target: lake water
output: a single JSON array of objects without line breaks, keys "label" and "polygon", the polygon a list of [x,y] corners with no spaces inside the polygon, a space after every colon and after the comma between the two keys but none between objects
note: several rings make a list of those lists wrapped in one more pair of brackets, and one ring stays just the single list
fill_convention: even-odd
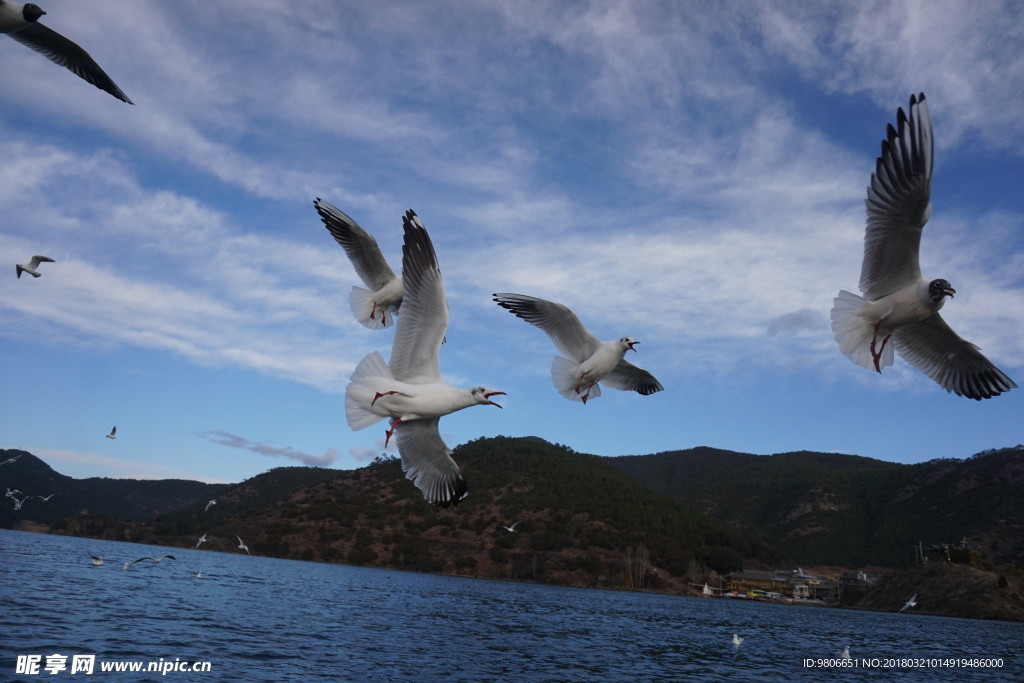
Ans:
[{"label": "lake water", "polygon": [[[776,681],[822,679],[928,681],[1024,681],[1024,624],[870,612],[561,587],[379,570],[0,530],[4,577],[0,594],[0,680],[211,681],[655,681],[697,680]],[[168,673],[104,673],[101,665],[154,662]],[[830,665],[847,644],[857,668],[806,668],[805,660]],[[93,655],[93,673],[70,673],[73,655]],[[18,656],[40,656],[38,674],[16,673]],[[123,562],[166,553],[178,558],[122,569]],[[210,662],[207,672],[172,670],[183,662]],[[66,656],[64,670],[46,671],[49,655]],[[1002,666],[968,667],[975,660],[1001,660]],[[106,564],[93,568],[89,555],[102,555]],[[734,632],[746,638],[738,649],[730,643]]]}]

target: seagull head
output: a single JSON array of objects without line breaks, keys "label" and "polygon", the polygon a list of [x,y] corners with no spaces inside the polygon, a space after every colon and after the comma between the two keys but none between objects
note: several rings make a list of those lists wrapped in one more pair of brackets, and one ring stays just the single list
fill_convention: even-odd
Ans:
[{"label": "seagull head", "polygon": [[24,5],[22,12],[23,17],[26,22],[33,23],[37,21],[42,16],[46,14],[39,6],[33,3],[28,3]]},{"label": "seagull head", "polygon": [[628,336],[620,338],[620,344],[624,345],[628,350],[632,350],[636,353],[635,345],[640,343]]},{"label": "seagull head", "polygon": [[481,386],[471,389],[471,394],[478,404],[491,405],[502,408],[502,406],[489,399],[493,396],[498,395],[507,395],[506,392],[497,391],[493,391]]},{"label": "seagull head", "polygon": [[929,285],[929,297],[934,304],[942,300],[943,296],[948,296],[952,299],[956,292],[947,280],[943,279],[935,279]]}]

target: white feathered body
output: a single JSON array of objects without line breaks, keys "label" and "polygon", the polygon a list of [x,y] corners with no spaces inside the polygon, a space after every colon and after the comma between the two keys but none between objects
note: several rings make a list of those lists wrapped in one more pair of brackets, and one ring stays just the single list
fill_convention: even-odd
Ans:
[{"label": "white feathered body", "polygon": [[349,426],[354,430],[361,430],[387,418],[404,421],[437,418],[480,403],[470,389],[464,389],[441,383],[413,384],[395,379],[380,353],[376,351],[367,355],[357,366],[346,389],[346,416]]},{"label": "white feathered body", "polygon": [[394,324],[394,317],[398,312],[404,293],[403,279],[395,277],[378,290],[373,291],[357,286],[353,286],[349,298],[351,310],[360,324],[370,329],[383,329]]},{"label": "white feathered body", "polygon": [[560,356],[555,356],[551,369],[552,380],[556,389],[564,398],[580,402],[590,386],[588,400],[601,396],[598,383],[622,361],[629,346],[621,340],[603,342],[591,356],[580,364]]},{"label": "white feathered body", "polygon": [[[834,300],[834,306],[831,312],[831,327],[841,352],[858,365],[868,369],[875,369],[870,347],[872,340],[876,340],[876,349],[880,347],[885,337],[905,327],[926,319],[939,311],[945,302],[945,296],[933,301],[929,294],[930,280],[922,280],[874,301],[843,290]],[[893,365],[895,344],[889,343],[884,346],[878,368]],[[875,327],[881,321],[876,333]]]}]

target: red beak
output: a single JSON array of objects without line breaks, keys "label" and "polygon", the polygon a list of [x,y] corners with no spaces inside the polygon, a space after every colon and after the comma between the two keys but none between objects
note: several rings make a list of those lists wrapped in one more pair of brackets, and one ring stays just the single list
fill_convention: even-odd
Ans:
[{"label": "red beak", "polygon": [[633,347],[640,342],[637,341],[632,341],[634,342],[629,343],[629,349],[634,351],[635,353],[636,351],[637,350]]},{"label": "red beak", "polygon": [[[496,391],[498,392],[493,392],[485,393],[484,396],[485,399],[489,399],[493,396],[498,395],[507,395],[506,392]],[[502,406],[492,401],[488,400],[488,404],[493,405],[497,407],[502,408]]]}]

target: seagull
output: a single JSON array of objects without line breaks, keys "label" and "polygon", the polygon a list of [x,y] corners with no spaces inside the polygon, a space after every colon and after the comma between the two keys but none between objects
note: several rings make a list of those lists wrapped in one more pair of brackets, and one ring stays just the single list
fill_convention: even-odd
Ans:
[{"label": "seagull", "polygon": [[16,510],[21,510],[23,503],[29,499],[36,496],[30,496],[26,495],[19,501],[16,497],[12,495],[11,498],[14,502],[13,510],[18,511]]},{"label": "seagull", "polygon": [[55,63],[68,69],[86,81],[126,103],[134,104],[99,66],[85,50],[75,43],[38,22],[39,18],[47,13],[33,3],[24,4],[7,0],[0,0],[0,33],[5,33],[13,39],[42,54]]},{"label": "seagull", "polygon": [[372,329],[383,329],[394,323],[394,316],[398,313],[404,294],[403,282],[388,265],[381,252],[375,239],[353,220],[345,214],[324,200],[317,198],[314,205],[327,229],[344,249],[361,280],[369,289],[353,286],[350,296],[350,307],[357,320],[365,327]]},{"label": "seagull", "polygon": [[518,522],[513,523],[511,527],[502,525],[502,529],[503,528],[510,532],[515,532],[516,525],[517,526],[520,522],[520,521],[516,521]]},{"label": "seagull", "polygon": [[[22,273],[25,272],[36,278],[40,277],[41,274],[36,270],[42,262],[55,262],[54,259],[40,255],[34,255],[28,264],[16,264],[16,268],[17,278],[20,279]],[[3,5],[0,3],[0,23],[2,23],[2,17]]]},{"label": "seagull", "polygon": [[931,214],[930,196],[934,145],[927,101],[923,93],[910,97],[909,118],[899,107],[896,129],[890,124],[866,194],[867,222],[860,282],[862,297],[844,290],[839,292],[831,312],[831,327],[841,352],[858,365],[881,372],[882,368],[893,364],[894,351],[949,392],[977,400],[996,396],[1017,386],[972,344],[958,336],[938,313],[948,297],[952,299],[956,291],[946,279],[923,279],[918,261],[921,233]]},{"label": "seagull", "polygon": [[738,634],[734,634],[732,639],[732,643],[734,647],[738,648],[744,640],[744,638],[738,636]]},{"label": "seagull", "polygon": [[117,430],[116,426],[114,426],[111,431],[106,437],[107,438],[112,439],[116,439],[116,430]]},{"label": "seagull", "polygon": [[102,566],[104,563],[102,557],[98,556],[91,556],[93,566]]},{"label": "seagull", "polygon": [[15,456],[14,456],[2,462],[0,462],[0,465],[4,465],[11,464],[15,462],[23,456],[20,454]]},{"label": "seagull", "polygon": [[202,577],[202,573],[201,571],[199,572],[194,572],[192,573],[194,578],[200,578]]},{"label": "seagull", "polygon": [[[216,499],[211,499],[207,504],[204,510],[204,512],[208,511],[211,506],[216,504],[217,503]],[[205,540],[205,536],[204,534],[204,538]]]},{"label": "seagull", "polygon": [[18,494],[22,493],[20,490],[16,489],[13,490],[8,487],[5,496],[8,497],[14,498],[16,494]]},{"label": "seagull", "polygon": [[196,543],[195,548],[198,548],[202,543],[206,542],[207,538],[207,534],[205,532],[198,540],[197,545]]},{"label": "seagull", "polygon": [[524,295],[508,293],[497,293],[492,296],[497,304],[544,331],[567,358],[556,356],[551,367],[552,380],[557,391],[568,400],[586,402],[601,395],[599,381],[615,389],[649,395],[663,390],[663,386],[648,372],[624,360],[625,351],[634,350],[639,342],[628,336],[612,341],[603,342],[589,332],[570,309],[558,303]]},{"label": "seagull", "polygon": [[479,386],[469,389],[458,388],[442,382],[438,355],[450,317],[436,254],[429,236],[418,216],[410,209],[404,216],[403,272],[405,292],[401,315],[398,319],[389,364],[377,350],[366,356],[357,366],[346,389],[346,419],[353,431],[363,429],[385,418],[390,418],[390,428],[386,433],[386,443],[396,431],[403,470],[429,503],[442,507],[458,504],[469,492],[457,464],[451,457],[452,452],[441,438],[438,427],[440,417],[474,405],[500,406],[490,398],[506,393]]},{"label": "seagull", "polygon": [[31,496],[44,502],[46,502],[55,495],[58,495],[55,493],[53,494],[49,494],[51,495],[44,497],[39,495]]},{"label": "seagull", "polygon": [[851,658],[849,647],[847,644],[842,652],[837,653],[841,659],[846,660],[850,660]]},{"label": "seagull", "polygon": [[153,563],[158,564],[161,560],[165,559],[177,560],[173,555],[165,554],[158,558],[148,556],[140,558],[132,562],[126,562],[124,566],[124,570],[128,568],[136,563],[146,560],[152,561]]},{"label": "seagull", "polygon": [[905,604],[902,608],[900,608],[899,612],[902,612],[907,609],[911,607],[915,607],[917,603],[916,601],[917,597],[917,593],[915,593]]},{"label": "seagull", "polygon": [[247,553],[251,555],[248,546],[244,543],[240,537],[236,535],[236,537],[239,541],[239,546],[237,546],[241,549],[244,549]]}]

